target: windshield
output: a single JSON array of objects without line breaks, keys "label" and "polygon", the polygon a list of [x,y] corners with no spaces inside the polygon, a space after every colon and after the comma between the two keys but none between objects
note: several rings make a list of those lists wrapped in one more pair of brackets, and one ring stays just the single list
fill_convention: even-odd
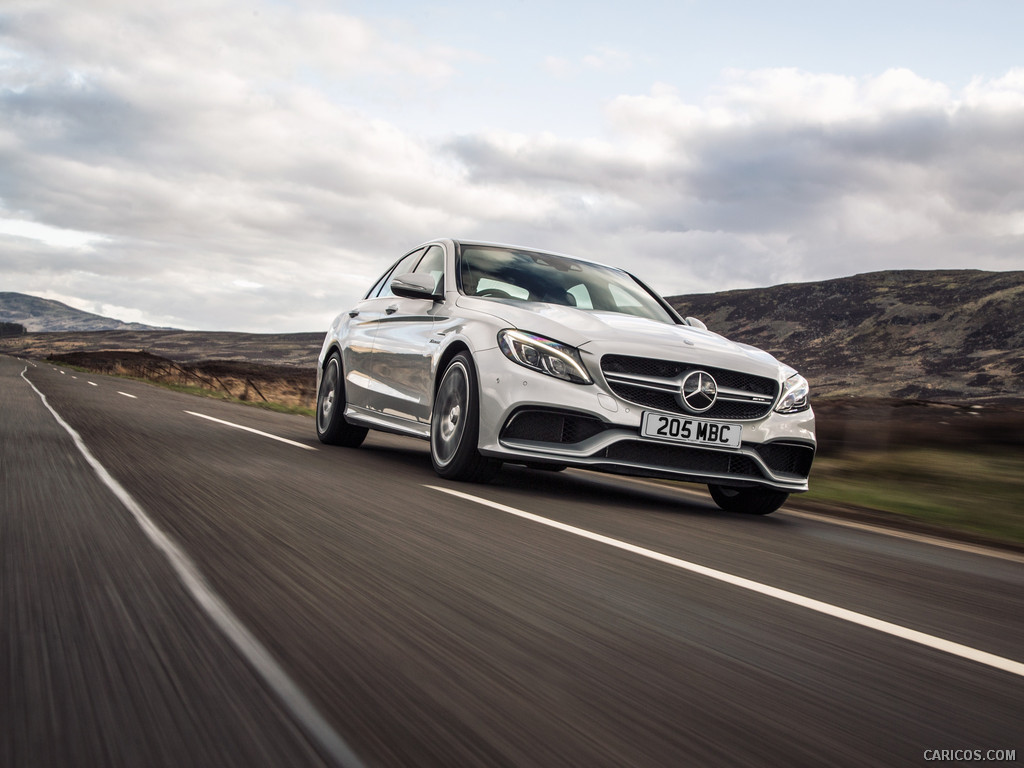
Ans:
[{"label": "windshield", "polygon": [[587,310],[623,313],[672,324],[676,321],[654,296],[629,274],[619,270],[555,255],[493,246],[465,246],[461,248],[459,271],[459,290],[465,295],[557,304]]}]

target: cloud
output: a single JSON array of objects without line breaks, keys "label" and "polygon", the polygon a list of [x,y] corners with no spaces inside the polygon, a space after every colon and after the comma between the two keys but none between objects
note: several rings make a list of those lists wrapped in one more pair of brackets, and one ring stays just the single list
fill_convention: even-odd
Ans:
[{"label": "cloud", "polygon": [[[89,306],[121,307],[125,317],[159,325],[261,331],[316,330],[355,300],[390,261],[425,238],[451,234],[535,245],[629,266],[665,293],[711,290],[831,276],[891,267],[1019,268],[1024,225],[1024,146],[1024,70],[972,81],[958,92],[904,69],[861,78],[784,69],[725,72],[700,102],[687,101],[668,83],[609,99],[591,140],[483,129],[468,121],[442,139],[426,139],[409,126],[377,118],[373,101],[458,87],[462,67],[478,64],[482,57],[330,10],[330,5],[222,0],[158,5],[110,0],[64,4],[17,0],[0,13],[0,270],[8,290],[79,298]],[[624,51],[593,48],[587,59],[549,59],[545,66],[554,73],[609,72],[633,61]]]},{"label": "cloud", "polygon": [[[338,307],[363,289],[351,285],[351,274],[366,279],[383,259],[452,221],[436,202],[437,183],[423,180],[450,175],[416,139],[330,97],[350,83],[401,81],[431,87],[450,75],[455,52],[435,45],[416,50],[387,40],[361,20],[322,12],[287,12],[275,4],[202,3],[190,8],[98,1],[57,9],[44,3],[23,3],[0,22],[0,213],[7,222],[0,231],[36,239],[39,247],[6,274],[28,288],[54,287],[66,295],[94,296],[97,289],[120,292],[109,303],[153,308],[149,312],[189,325],[269,327],[265,310],[247,314],[246,295],[233,296],[237,278],[281,287],[277,299],[301,308],[288,323],[322,327]],[[95,233],[89,254],[60,253],[52,248],[58,233]],[[322,291],[335,282],[342,285],[314,316],[305,294]],[[137,283],[142,273],[155,289]],[[180,290],[182,301],[168,299]]]},{"label": "cloud", "polygon": [[[547,214],[567,228],[597,227],[609,250],[623,246],[639,232],[653,250],[651,262],[678,264],[679,290],[688,278],[709,288],[827,277],[874,269],[970,266],[993,269],[1020,268],[1024,195],[1016,179],[1024,177],[1024,106],[1024,78],[1019,70],[991,82],[975,81],[960,94],[901,69],[862,79],[785,70],[728,73],[702,104],[687,103],[668,85],[655,86],[647,96],[622,96],[609,103],[607,117],[618,133],[615,143],[562,142],[551,136],[512,137],[496,135],[466,137],[450,145],[476,183],[519,185],[561,193],[561,202]],[[570,201],[604,201],[585,218]],[[687,252],[699,256],[701,275],[687,257]]]}]

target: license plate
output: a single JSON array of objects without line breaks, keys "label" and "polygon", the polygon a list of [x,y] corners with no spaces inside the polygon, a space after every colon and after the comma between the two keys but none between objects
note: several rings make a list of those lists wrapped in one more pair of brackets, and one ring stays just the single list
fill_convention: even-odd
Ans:
[{"label": "license plate", "polygon": [[740,448],[742,425],[701,420],[644,411],[641,427],[641,435],[645,437],[678,442],[718,447]]}]

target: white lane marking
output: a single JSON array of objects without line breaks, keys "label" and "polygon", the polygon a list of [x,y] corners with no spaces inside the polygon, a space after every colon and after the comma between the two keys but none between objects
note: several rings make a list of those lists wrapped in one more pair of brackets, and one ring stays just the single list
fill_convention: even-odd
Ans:
[{"label": "white lane marking", "polygon": [[578,536],[635,554],[725,583],[878,631],[934,649],[948,653],[1024,677],[1024,663],[1002,657],[811,598],[664,554],[482,498],[451,489],[427,485],[426,487],[498,510]]},{"label": "white lane marking", "polygon": [[122,391],[118,391],[118,394],[133,399],[138,399],[137,396]]},{"label": "white lane marking", "polygon": [[32,384],[22,371],[22,376],[57,421],[71,437],[80,452],[102,481],[133,516],[150,541],[163,553],[187,590],[214,623],[247,660],[321,749],[340,766],[360,768],[362,763],[270,653],[231,610],[221,597],[207,584],[199,569],[179,546],[153,522],[141,506],[92,454],[77,431],[66,422],[49,403],[45,395]]},{"label": "white lane marking", "polygon": [[88,384],[95,387],[96,386],[98,386],[95,382],[89,381]]},{"label": "white lane marking", "polygon": [[315,447],[307,445],[252,428],[219,419],[200,413],[189,411],[184,411],[185,413],[230,427],[238,429],[252,433],[287,444],[306,450],[317,451]]}]

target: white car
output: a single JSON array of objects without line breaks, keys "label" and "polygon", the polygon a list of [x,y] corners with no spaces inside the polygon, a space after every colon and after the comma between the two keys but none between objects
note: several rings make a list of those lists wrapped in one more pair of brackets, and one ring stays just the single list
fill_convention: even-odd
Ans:
[{"label": "white car", "polygon": [[725,510],[765,515],[779,508],[791,492],[805,491],[816,444],[807,380],[760,349],[726,340],[693,318],[682,319],[667,302],[627,272],[572,257],[520,247],[443,239],[422,244],[395,262],[352,309],[337,316],[328,331],[319,357],[316,429],[321,442],[357,448],[370,428],[427,439],[436,474],[452,480],[486,481],[506,462],[557,470],[568,466],[615,473],[706,483],[715,502]]}]

